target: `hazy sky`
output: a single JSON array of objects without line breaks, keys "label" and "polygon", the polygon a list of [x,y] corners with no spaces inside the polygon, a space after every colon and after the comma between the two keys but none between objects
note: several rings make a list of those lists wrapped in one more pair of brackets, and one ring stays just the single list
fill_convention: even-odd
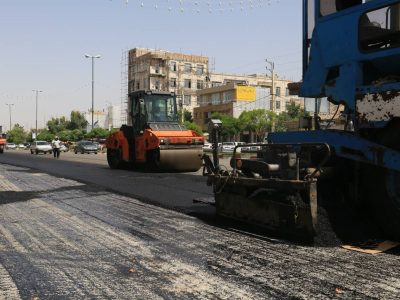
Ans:
[{"label": "hazy sky", "polygon": [[39,128],[51,117],[68,116],[71,110],[86,111],[91,108],[91,60],[84,58],[84,54],[101,55],[95,62],[95,109],[103,109],[110,103],[119,104],[121,97],[121,58],[124,51],[136,47],[154,48],[191,54],[203,54],[215,61],[215,71],[241,74],[266,73],[266,57],[274,61],[279,76],[298,81],[301,76],[301,0],[141,0],[20,0],[1,0],[0,9],[0,123],[6,131],[9,127],[9,112],[6,103],[12,103],[12,123],[18,123],[29,129],[35,127],[35,97],[33,89],[44,90],[39,96],[38,117]]}]

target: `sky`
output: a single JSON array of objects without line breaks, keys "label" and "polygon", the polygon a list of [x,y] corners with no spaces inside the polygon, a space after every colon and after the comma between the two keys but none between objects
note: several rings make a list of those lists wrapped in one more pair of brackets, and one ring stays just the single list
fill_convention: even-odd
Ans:
[{"label": "sky", "polygon": [[92,77],[91,60],[84,57],[85,54],[102,56],[95,60],[95,91],[94,104],[95,110],[101,110],[112,104],[119,104],[121,100],[121,67],[123,54],[131,48],[140,47],[209,56],[211,62],[210,66],[217,72],[243,74],[267,74],[265,59],[274,60],[276,71],[280,77],[296,81],[301,79],[301,0],[295,0],[90,0],[1,0],[0,7],[0,123],[5,131],[9,129],[9,104],[13,104],[11,108],[12,127],[16,122],[28,130],[35,127],[36,113],[36,99],[34,90],[42,90],[38,98],[38,127],[43,128],[46,122],[53,117],[69,116],[72,110],[87,111],[91,108],[91,83]]}]

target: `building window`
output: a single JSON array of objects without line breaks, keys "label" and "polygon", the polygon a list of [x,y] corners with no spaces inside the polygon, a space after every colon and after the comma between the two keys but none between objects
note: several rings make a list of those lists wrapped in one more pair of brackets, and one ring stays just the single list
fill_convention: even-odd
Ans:
[{"label": "building window", "polygon": [[160,81],[157,80],[155,83],[155,90],[160,90]]},{"label": "building window", "polygon": [[224,103],[231,102],[233,100],[234,96],[234,95],[233,91],[227,91],[223,93],[223,99]]},{"label": "building window", "polygon": [[220,104],[220,94],[218,93],[214,93],[216,94],[212,94],[211,97],[211,103],[214,105]]},{"label": "building window", "polygon": [[161,66],[157,65],[155,67],[155,73],[158,74],[160,73],[160,67]]},{"label": "building window", "polygon": [[191,64],[189,63],[185,63],[184,66],[184,72],[187,73],[191,73]]},{"label": "building window", "polygon": [[288,108],[291,102],[290,101],[286,101],[285,104],[285,110],[287,111]]},{"label": "building window", "polygon": [[184,87],[190,89],[191,89],[191,80],[189,79],[185,79],[184,82]]},{"label": "building window", "polygon": [[280,87],[276,87],[276,96],[281,96],[281,88]]},{"label": "building window", "polygon": [[290,96],[289,88],[286,88],[286,92],[285,95],[286,97]]},{"label": "building window", "polygon": [[139,79],[136,83],[136,89],[139,90],[140,88],[140,84]]},{"label": "building window", "polygon": [[276,101],[276,110],[280,110],[280,101]]},{"label": "building window", "polygon": [[203,89],[204,87],[204,81],[202,80],[197,80],[197,89]]},{"label": "building window", "polygon": [[212,81],[212,87],[217,87],[222,85],[222,82],[214,81]]},{"label": "building window", "polygon": [[196,75],[202,75],[204,72],[204,65],[197,65],[196,68]]},{"label": "building window", "polygon": [[184,97],[183,104],[186,105],[191,105],[191,96],[189,95],[184,95]]},{"label": "building window", "polygon": [[175,88],[176,86],[176,78],[171,78],[170,81],[170,87],[171,87]]},{"label": "building window", "polygon": [[176,72],[177,70],[177,63],[173,61],[172,63],[171,61],[171,68],[173,72]]}]

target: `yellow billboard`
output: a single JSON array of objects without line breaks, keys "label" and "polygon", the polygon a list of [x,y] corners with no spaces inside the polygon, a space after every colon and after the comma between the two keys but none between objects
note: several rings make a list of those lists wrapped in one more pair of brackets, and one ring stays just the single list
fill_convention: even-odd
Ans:
[{"label": "yellow billboard", "polygon": [[236,89],[235,94],[235,99],[238,101],[255,101],[256,99],[256,88],[251,86],[237,86]]}]

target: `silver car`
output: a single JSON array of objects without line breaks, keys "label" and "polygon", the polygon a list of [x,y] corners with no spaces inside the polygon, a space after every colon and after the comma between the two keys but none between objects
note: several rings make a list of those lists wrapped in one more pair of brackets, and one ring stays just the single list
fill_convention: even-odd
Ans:
[{"label": "silver car", "polygon": [[37,154],[41,153],[48,154],[46,153],[52,154],[52,146],[46,141],[36,141],[32,143],[30,150],[31,154]]},{"label": "silver car", "polygon": [[78,152],[82,154],[87,153],[92,153],[97,154],[98,151],[98,147],[93,142],[89,141],[79,141],[75,147],[74,152],[76,155]]}]

